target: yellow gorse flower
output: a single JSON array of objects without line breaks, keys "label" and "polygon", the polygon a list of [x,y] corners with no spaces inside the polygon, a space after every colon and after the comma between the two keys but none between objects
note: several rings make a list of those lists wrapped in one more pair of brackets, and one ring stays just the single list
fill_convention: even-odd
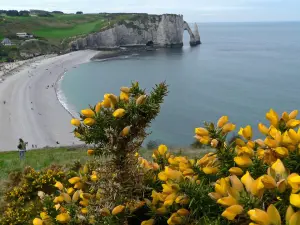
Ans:
[{"label": "yellow gorse flower", "polygon": [[109,97],[109,94],[105,94],[104,97],[104,99],[101,103],[102,106],[106,108],[110,108],[111,106],[111,101]]},{"label": "yellow gorse flower", "polygon": [[125,109],[119,108],[121,109],[118,109],[113,112],[113,116],[117,118],[120,118],[124,116],[126,112]]},{"label": "yellow gorse flower", "polygon": [[88,213],[88,209],[86,208],[82,208],[81,211],[82,214],[87,214]]},{"label": "yellow gorse flower", "polygon": [[75,190],[73,189],[75,188],[70,187],[72,188],[68,188],[67,191],[68,194],[71,195],[73,194]]},{"label": "yellow gorse flower", "polygon": [[82,191],[79,190],[75,191],[72,197],[72,202],[77,202],[79,200],[81,192]]},{"label": "yellow gorse flower", "polygon": [[115,207],[112,211],[112,215],[116,215],[119,214],[124,211],[125,207],[124,205],[119,205]]},{"label": "yellow gorse flower", "polygon": [[165,155],[168,149],[166,145],[161,145],[158,147],[158,151],[160,155]]},{"label": "yellow gorse flower", "polygon": [[[149,225],[157,223],[156,218],[168,216],[167,221],[168,225],[177,224],[193,224],[197,216],[192,204],[196,195],[200,193],[200,188],[213,185],[214,191],[207,195],[224,209],[221,216],[229,221],[229,224],[246,220],[250,225],[280,225],[284,222],[290,225],[300,225],[300,176],[296,167],[297,158],[300,154],[300,121],[296,118],[299,111],[283,112],[280,118],[272,108],[265,116],[270,122],[269,127],[261,123],[258,124],[258,129],[265,138],[253,140],[253,131],[250,125],[244,126],[238,131],[239,137],[228,143],[228,133],[234,130],[236,126],[230,122],[227,116],[222,116],[215,125],[211,123],[205,123],[204,127],[195,128],[195,137],[199,142],[215,149],[200,158],[191,159],[185,156],[172,154],[166,145],[160,145],[153,153],[153,162],[142,157],[134,150],[127,153],[131,160],[138,165],[134,165],[136,176],[146,175],[147,182],[154,182],[151,197],[142,201],[138,200],[127,199],[122,202],[111,211],[106,208],[99,209],[98,201],[105,200],[106,194],[102,184],[108,176],[113,181],[119,177],[117,172],[106,174],[103,168],[96,168],[85,165],[79,169],[78,174],[68,180],[69,184],[62,178],[53,179],[51,185],[57,187],[58,196],[53,198],[54,208],[59,215],[55,218],[58,224],[69,224],[72,218],[70,208],[71,204],[76,206],[76,219],[95,224],[98,217],[115,218],[124,219],[145,203],[155,215],[148,220],[143,221],[141,225]],[[97,104],[94,109],[86,109],[82,114],[83,124],[88,125],[83,127],[78,119],[70,122],[76,126],[75,131],[85,139],[87,129],[97,129],[97,125],[91,128],[96,120],[100,121],[105,115],[121,118],[128,112],[124,120],[113,119],[114,123],[122,122],[115,130],[116,140],[125,141],[135,135],[128,125],[132,111],[126,109],[136,102],[136,108],[143,108],[142,104],[146,104],[147,95],[137,96],[135,90],[130,94],[130,88],[122,87],[120,95],[106,94],[103,102]],[[44,207],[40,217],[33,220],[33,224],[46,225],[46,220],[52,223],[54,218],[47,214],[48,209]],[[290,204],[284,213],[281,205],[286,203]],[[94,150],[88,149],[88,155],[94,155]],[[116,202],[109,202],[108,206],[114,205]],[[225,158],[226,169],[223,168]],[[285,214],[285,219],[279,216]],[[221,215],[214,215],[216,219]],[[94,123],[85,122],[89,120]],[[106,108],[101,112],[102,107]],[[254,204],[256,208],[251,208]],[[100,213],[95,216],[95,212]]]},{"label": "yellow gorse flower", "polygon": [[225,124],[222,128],[222,130],[224,133],[228,133],[234,130],[235,130],[236,127],[237,126],[231,123],[229,123]]},{"label": "yellow gorse flower", "polygon": [[144,221],[140,224],[142,225],[152,225],[156,222],[155,221],[154,219],[148,219],[150,220]]},{"label": "yellow gorse flower", "polygon": [[219,141],[217,139],[213,139],[211,142],[211,146],[214,148],[216,148],[218,145]]},{"label": "yellow gorse flower", "polygon": [[39,219],[40,218],[35,218],[33,221],[33,225],[43,225],[43,220]]},{"label": "yellow gorse flower", "polygon": [[55,197],[53,201],[55,203],[60,203],[64,201],[64,197],[61,195],[56,197]]},{"label": "yellow gorse flower", "polygon": [[195,133],[200,136],[208,136],[209,134],[208,130],[204,128],[200,127],[199,128],[195,128]]},{"label": "yellow gorse flower", "polygon": [[75,177],[71,178],[68,180],[70,184],[74,184],[80,181],[82,179],[79,177]]},{"label": "yellow gorse flower", "polygon": [[56,219],[58,223],[59,222],[61,224],[65,224],[69,223],[69,222],[71,219],[70,215],[67,213],[62,213],[58,215],[57,215]]},{"label": "yellow gorse flower", "polygon": [[99,177],[96,171],[93,171],[91,177],[90,177],[93,182],[95,182],[99,180]]},{"label": "yellow gorse flower", "polygon": [[46,220],[50,218],[50,217],[46,212],[42,212],[41,211],[40,216],[42,220]]},{"label": "yellow gorse flower", "polygon": [[128,93],[122,92],[120,94],[120,100],[127,102],[129,101],[129,97]]},{"label": "yellow gorse flower", "polygon": [[85,110],[81,110],[81,114],[86,117],[89,118],[91,118],[95,116],[95,112],[93,110],[89,109],[83,109]]},{"label": "yellow gorse flower", "polygon": [[289,115],[289,117],[290,121],[291,119],[295,119],[296,118],[298,114],[298,110],[293,110]]},{"label": "yellow gorse flower", "polygon": [[266,212],[260,209],[253,209],[248,211],[248,215],[249,215],[251,220],[259,224],[266,225],[281,225],[281,218],[279,213],[275,206],[272,204],[268,207],[267,212]]},{"label": "yellow gorse flower", "polygon": [[130,130],[131,126],[126,126],[121,132],[121,136],[126,137],[130,132]]},{"label": "yellow gorse flower", "polygon": [[222,214],[222,216],[228,219],[229,220],[234,220],[236,216],[242,213],[243,211],[243,207],[240,205],[233,205],[226,208],[226,209]]},{"label": "yellow gorse flower", "polygon": [[130,93],[130,88],[128,87],[122,87],[121,86],[120,91],[125,93],[128,94]]},{"label": "yellow gorse flower", "polygon": [[119,100],[117,96],[113,94],[109,94],[107,95],[110,100],[111,106],[109,107],[114,108],[115,108],[115,106],[118,102]]},{"label": "yellow gorse flower", "polygon": [[239,166],[242,167],[247,167],[251,166],[253,162],[252,162],[251,158],[247,157],[249,156],[244,155],[243,156],[239,156],[234,158],[235,163]]},{"label": "yellow gorse flower", "polygon": [[266,119],[268,119],[270,121],[271,125],[274,125],[272,126],[277,127],[279,119],[278,115],[273,109],[269,109],[271,110],[267,113],[266,114]]},{"label": "yellow gorse flower", "polygon": [[85,125],[90,126],[94,125],[96,121],[92,118],[85,118],[87,119],[83,119],[85,120],[83,121]]},{"label": "yellow gorse flower", "polygon": [[221,128],[229,121],[228,116],[223,116],[218,120],[217,125],[220,129]]},{"label": "yellow gorse flower", "polygon": [[56,184],[54,186],[58,188],[59,190],[63,190],[63,184],[60,182],[56,182]]},{"label": "yellow gorse flower", "polygon": [[100,102],[98,102],[95,107],[95,111],[96,113],[100,113],[102,105],[102,103]]},{"label": "yellow gorse flower", "polygon": [[77,127],[80,126],[81,122],[80,124],[80,120],[74,118],[72,119],[71,120],[71,124]]},{"label": "yellow gorse flower", "polygon": [[269,132],[269,128],[267,128],[264,124],[260,123],[259,122],[258,127],[259,130],[262,134],[267,135]]},{"label": "yellow gorse flower", "polygon": [[91,149],[87,150],[87,155],[91,156],[92,155],[93,155],[95,151]]},{"label": "yellow gorse flower", "polygon": [[240,128],[240,131],[237,133],[245,138],[245,139],[249,140],[253,139],[252,138],[253,133],[252,135],[252,129],[250,125],[248,125],[244,128]]},{"label": "yellow gorse flower", "polygon": [[241,168],[237,167],[233,167],[229,169],[229,171],[232,175],[241,176],[244,174],[243,170]]},{"label": "yellow gorse flower", "polygon": [[142,95],[138,97],[136,101],[136,105],[140,105],[144,104],[147,98],[147,96],[146,95]]}]

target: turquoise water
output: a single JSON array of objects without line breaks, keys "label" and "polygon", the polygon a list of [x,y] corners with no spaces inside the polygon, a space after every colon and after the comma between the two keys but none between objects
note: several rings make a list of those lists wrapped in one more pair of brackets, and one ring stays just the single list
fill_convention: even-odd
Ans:
[{"label": "turquoise water", "polygon": [[152,133],[148,140],[159,140],[169,145],[184,146],[193,143],[194,127],[200,126],[204,120],[209,121],[216,121],[221,115],[228,115],[232,121],[239,126],[249,125],[255,125],[260,121],[264,122],[265,112],[272,107],[280,113],[284,110],[300,109],[300,23],[221,23],[217,24],[199,24],[199,29],[201,36],[202,46],[191,48],[188,44],[189,38],[185,33],[185,46],[181,49],[171,49],[148,53],[141,56],[135,56],[124,59],[95,62],[84,64],[68,72],[62,81],[62,88],[69,106],[74,107],[77,111],[101,100],[104,93],[109,92],[119,93],[119,86],[129,85],[132,80],[140,81],[141,86],[150,90],[154,84],[166,80],[169,86],[170,93],[161,109],[161,113],[152,124]]}]

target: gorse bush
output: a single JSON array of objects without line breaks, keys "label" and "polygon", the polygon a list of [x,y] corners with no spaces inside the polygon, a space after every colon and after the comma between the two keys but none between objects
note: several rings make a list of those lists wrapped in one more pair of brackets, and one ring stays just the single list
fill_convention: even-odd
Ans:
[{"label": "gorse bush", "polygon": [[38,192],[41,191],[44,193],[53,193],[57,190],[53,185],[60,180],[65,180],[67,172],[63,171],[61,167],[54,166],[42,171],[36,171],[32,168],[28,167],[25,169],[23,173],[11,173],[9,179],[7,183],[7,191],[4,197],[6,204],[4,207],[4,212],[0,218],[0,224],[31,224],[32,217],[37,216],[37,211],[43,210],[43,205],[39,203],[38,196]]},{"label": "gorse bush", "polygon": [[139,150],[144,140],[147,135],[146,131],[151,121],[159,114],[160,105],[167,93],[167,87],[164,83],[158,84],[148,96],[145,91],[139,88],[139,83],[133,83],[131,88],[125,87],[121,87],[120,97],[113,94],[105,94],[102,102],[97,103],[95,107],[88,108],[81,111],[82,124],[79,120],[73,119],[71,122],[76,126],[75,133],[81,140],[93,146],[93,149],[87,151],[89,155],[95,155],[96,157],[105,156],[111,157],[111,160],[106,163],[106,174],[110,175],[114,174],[114,177],[109,176],[103,186],[105,197],[113,201],[120,200],[122,203],[125,198],[132,198],[143,194],[143,187],[141,187],[141,180],[144,176],[137,171],[136,162],[137,160],[135,156]]},{"label": "gorse bush", "polygon": [[[40,172],[29,169],[34,175],[32,179],[26,176],[6,193],[6,205],[1,224],[32,224],[36,225],[81,224],[99,224],[184,225],[230,225],[300,225],[300,168],[299,164],[300,154],[300,120],[296,119],[298,113],[297,109],[290,113],[284,112],[281,117],[272,109],[265,116],[270,122],[270,127],[259,122],[258,127],[264,138],[253,140],[252,127],[248,125],[239,129],[238,134],[232,138],[231,133],[237,128],[226,116],[222,116],[216,123],[205,122],[203,127],[195,128],[195,140],[204,146],[214,149],[202,157],[190,158],[186,156],[172,154],[165,145],[160,145],[153,151],[152,160],[146,159],[139,155],[138,151],[147,134],[146,129],[158,113],[164,97],[167,93],[167,87],[164,83],[157,85],[148,96],[135,82],[130,88],[122,87],[120,96],[106,94],[103,101],[92,107],[81,111],[81,120],[72,119],[71,123],[75,126],[74,135],[91,146],[86,152],[93,158],[84,165],[72,166],[73,170],[66,168],[61,168],[55,172],[47,170]],[[13,210],[19,213],[17,219],[13,219]]]}]

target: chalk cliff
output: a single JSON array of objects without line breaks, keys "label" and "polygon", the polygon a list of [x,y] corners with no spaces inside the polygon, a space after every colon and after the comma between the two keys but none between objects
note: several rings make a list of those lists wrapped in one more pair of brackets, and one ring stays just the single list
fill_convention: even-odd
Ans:
[{"label": "chalk cliff", "polygon": [[138,17],[133,20],[122,21],[115,24],[111,27],[97,33],[89,34],[88,36],[76,40],[71,43],[71,47],[74,49],[99,48],[116,47],[131,45],[145,45],[150,42],[154,42],[154,46],[163,47],[183,47],[183,36],[184,30],[187,30],[190,36],[190,45],[193,46],[200,44],[200,37],[197,25],[195,23],[194,33],[188,25],[183,19],[182,15],[165,14],[163,15],[149,15],[145,14],[145,15]]}]

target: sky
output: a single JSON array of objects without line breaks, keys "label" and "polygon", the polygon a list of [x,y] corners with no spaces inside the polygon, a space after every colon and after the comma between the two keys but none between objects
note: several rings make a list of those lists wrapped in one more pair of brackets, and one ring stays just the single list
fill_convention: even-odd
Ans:
[{"label": "sky", "polygon": [[280,21],[300,21],[300,0],[24,0],[0,0],[0,9],[15,9],[19,10],[30,9],[40,9],[52,11],[57,10],[63,11],[67,13],[72,13],[78,11],[83,11],[84,13],[115,12],[133,12],[157,14],[170,13],[180,14],[184,15],[184,19],[189,22],[235,22]]}]

